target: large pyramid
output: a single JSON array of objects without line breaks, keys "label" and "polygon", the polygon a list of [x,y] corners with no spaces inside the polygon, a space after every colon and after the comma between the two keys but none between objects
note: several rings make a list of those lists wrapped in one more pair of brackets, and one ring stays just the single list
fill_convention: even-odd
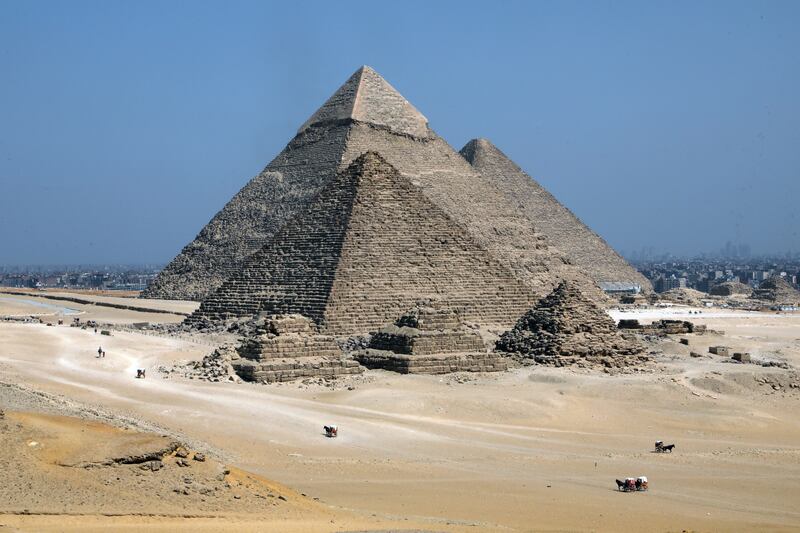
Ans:
[{"label": "large pyramid", "polygon": [[549,243],[565,254],[569,260],[591,276],[597,282],[620,282],[638,284],[646,291],[652,291],[651,283],[624,259],[599,236],[584,224],[567,208],[488,140],[484,139],[473,139],[462,148],[461,153],[484,177],[492,180],[509,200],[518,204],[527,218],[535,224],[537,230],[547,236]]},{"label": "large pyramid", "polygon": [[428,199],[465,230],[476,244],[485,249],[537,295],[544,295],[561,279],[572,279],[582,283],[592,283],[559,252],[549,247],[546,238],[537,232],[528,216],[486,177],[476,170],[428,127],[427,120],[375,71],[365,66],[356,71],[304,125],[281,153],[226,204],[223,208],[160,274],[142,295],[146,297],[201,300],[223,284],[247,258],[267,244],[287,221],[304,210],[326,184],[355,159],[367,151],[377,152]]},{"label": "large pyramid", "polygon": [[485,324],[511,325],[534,301],[533,293],[505,266],[472,240],[471,235],[375,152],[366,152],[326,186],[302,214],[284,225],[271,242],[250,257],[236,273],[204,301],[187,322],[215,321],[264,314],[300,314],[313,319],[323,332],[335,334],[367,333],[393,321],[422,298],[436,297],[439,305],[453,310],[464,319]]}]

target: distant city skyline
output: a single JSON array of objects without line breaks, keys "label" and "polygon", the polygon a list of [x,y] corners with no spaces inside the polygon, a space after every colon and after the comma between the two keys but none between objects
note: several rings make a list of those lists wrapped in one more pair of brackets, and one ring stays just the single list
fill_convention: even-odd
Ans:
[{"label": "distant city skyline", "polygon": [[0,265],[58,264],[167,263],[244,184],[274,158],[301,125],[362,63],[372,65],[429,119],[431,127],[457,150],[472,137],[487,137],[627,258],[646,250],[686,257],[716,253],[727,244],[749,246],[751,256],[800,253],[800,128],[800,34],[800,4],[792,2],[548,3],[408,3],[406,9],[355,2],[342,6],[311,2],[302,8],[258,2],[194,3],[7,2],[0,18],[0,67],[6,75],[0,94]]}]

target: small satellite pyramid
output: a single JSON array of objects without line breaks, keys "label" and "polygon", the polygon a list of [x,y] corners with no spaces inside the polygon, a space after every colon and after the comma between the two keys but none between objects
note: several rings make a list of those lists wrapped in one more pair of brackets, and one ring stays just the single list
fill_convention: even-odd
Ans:
[{"label": "small satellite pyramid", "polygon": [[795,289],[788,280],[779,275],[775,275],[760,284],[758,288],[754,289],[750,298],[765,300],[779,304],[784,304],[795,305],[800,304],[800,292]]},{"label": "small satellite pyramid", "polygon": [[536,231],[529,217],[485,176],[479,172],[428,127],[427,119],[371,68],[365,66],[358,69],[299,130],[283,151],[257,176],[244,186],[158,276],[143,293],[143,297],[202,300],[211,295],[253,255],[270,242],[287,222],[302,213],[326,186],[363,153],[377,152],[426,198],[469,235],[471,241],[503,265],[536,296],[543,296],[564,278],[592,286],[592,281],[558,251],[548,245],[546,237]]},{"label": "small satellite pyramid", "polygon": [[648,291],[652,290],[650,282],[624,259],[597,234],[589,228],[568,209],[489,141],[485,139],[470,140],[460,152],[483,176],[492,180],[511,202],[517,202],[529,220],[548,238],[548,242],[565,254],[567,258],[599,283],[621,283],[638,285]]},{"label": "small satellite pyramid", "polygon": [[532,304],[533,294],[511,271],[473,241],[467,231],[427,198],[421,191],[376,153],[368,151],[353,162],[325,187],[303,213],[283,226],[271,241],[245,261],[244,265],[204,301],[187,322],[216,321],[265,314],[299,314],[311,319],[327,334],[345,334],[372,331],[396,319],[421,299],[435,295],[439,305],[453,310],[464,319],[485,324],[511,324]]},{"label": "small satellite pyramid", "polygon": [[583,294],[580,288],[568,282],[562,282],[554,290],[520,318],[512,329],[504,333],[497,342],[497,349],[504,352],[515,353],[524,358],[533,359],[537,362],[559,366],[584,362],[600,363],[609,366],[626,366],[638,364],[648,359],[646,355],[639,355],[645,348],[634,339],[627,338],[618,330],[615,321],[590,298]]}]

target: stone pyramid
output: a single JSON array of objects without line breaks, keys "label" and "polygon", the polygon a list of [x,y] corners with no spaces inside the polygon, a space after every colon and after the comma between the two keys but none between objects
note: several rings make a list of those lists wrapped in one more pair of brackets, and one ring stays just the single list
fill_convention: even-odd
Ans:
[{"label": "stone pyramid", "polygon": [[784,277],[776,275],[762,282],[757,289],[753,290],[751,298],[765,300],[776,303],[789,305],[800,304],[800,291],[797,291]]},{"label": "stone pyramid", "polygon": [[499,353],[489,353],[477,332],[467,327],[456,312],[443,306],[439,301],[421,302],[394,322],[372,333],[368,349],[355,352],[353,356],[367,368],[379,368],[408,374],[413,373],[439,374],[462,371],[475,372],[491,372],[508,370],[507,360]]},{"label": "stone pyramid", "polygon": [[267,316],[262,320],[257,321],[255,332],[244,339],[236,351],[238,356],[232,362],[232,367],[239,376],[248,381],[270,382],[295,380],[301,378],[329,378],[362,373],[364,369],[355,361],[350,358],[345,357],[332,336],[318,334],[309,319],[298,315]]},{"label": "stone pyramid", "polygon": [[638,284],[646,291],[652,291],[651,283],[615,251],[597,234],[589,228],[568,209],[489,141],[485,139],[474,139],[467,143],[460,152],[482,175],[494,182],[510,202],[518,203],[526,217],[536,226],[537,230],[547,236],[549,243],[565,254],[569,260],[586,272],[597,282],[621,282]]},{"label": "stone pyramid", "polygon": [[627,366],[646,360],[646,356],[636,356],[644,349],[639,343],[622,335],[609,315],[583,294],[576,285],[563,281],[553,292],[541,300],[521,318],[511,330],[503,334],[496,344],[497,350],[517,354],[524,358],[534,359],[536,362],[561,366],[575,363],[584,364],[601,364],[608,367]]},{"label": "stone pyramid", "polygon": [[187,322],[198,324],[265,314],[300,314],[313,320],[323,333],[348,335],[369,332],[395,320],[419,300],[433,296],[464,319],[485,324],[510,325],[536,300],[533,292],[521,282],[513,272],[474,241],[465,228],[429,199],[421,190],[374,152],[367,152],[353,162],[322,190],[304,212],[283,226],[271,241],[246,260],[241,268],[204,301]]},{"label": "stone pyramid", "polygon": [[723,296],[730,296],[736,294],[749,294],[753,291],[750,286],[737,281],[728,281],[715,285],[708,291],[710,295]]},{"label": "stone pyramid", "polygon": [[545,295],[561,278],[592,283],[559,252],[549,247],[544,236],[538,233],[525,213],[507,198],[489,179],[478,172],[429,128],[426,118],[372,69],[366,66],[361,68],[305,123],[283,151],[257,176],[245,185],[158,276],[142,295],[146,297],[202,300],[223,284],[246,259],[270,241],[287,221],[305,209],[316,195],[356,158],[368,151],[377,152],[454,221],[464,227],[474,241],[503,263],[536,294]]}]

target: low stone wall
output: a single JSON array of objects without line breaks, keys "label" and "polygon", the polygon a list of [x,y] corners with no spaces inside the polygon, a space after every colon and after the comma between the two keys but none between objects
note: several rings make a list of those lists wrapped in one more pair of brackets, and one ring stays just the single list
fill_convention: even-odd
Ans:
[{"label": "low stone wall", "polygon": [[359,365],[357,361],[343,357],[337,358],[311,357],[296,359],[273,360],[266,362],[261,362],[244,359],[237,360],[232,365],[236,373],[244,380],[258,382],[282,382],[311,377],[316,378],[334,378],[339,376],[360,374],[364,372],[364,368]]},{"label": "low stone wall", "polygon": [[400,354],[381,350],[369,349],[354,353],[354,357],[363,365],[372,369],[383,369],[405,374],[443,374],[455,372],[493,372],[504,371],[508,369],[507,359],[495,353],[438,354],[434,355],[414,355]]},{"label": "low stone wall", "polygon": [[462,330],[436,331],[426,331],[408,327],[388,326],[374,333],[370,343],[370,347],[379,350],[391,351],[400,354],[428,355],[442,353],[456,353],[479,352],[485,351],[485,347],[480,337],[473,332]]},{"label": "low stone wall", "polygon": [[140,312],[164,314],[169,314],[181,316],[189,316],[189,314],[176,311],[171,311],[151,308],[135,305],[128,305],[89,300],[83,298],[62,296],[41,294],[41,295],[15,291],[5,290],[0,290],[1,293],[34,298],[42,298],[52,300],[65,301],[85,305],[92,305]]}]

